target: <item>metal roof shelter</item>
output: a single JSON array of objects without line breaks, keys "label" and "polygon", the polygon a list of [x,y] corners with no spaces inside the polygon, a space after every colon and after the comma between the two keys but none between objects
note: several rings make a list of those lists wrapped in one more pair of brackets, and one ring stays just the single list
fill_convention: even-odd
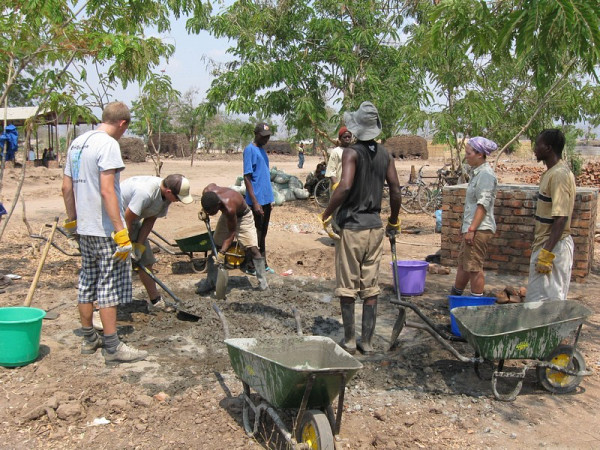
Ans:
[{"label": "metal roof shelter", "polygon": [[[41,118],[40,122],[40,126],[46,125],[48,130],[48,137],[49,147],[58,148],[58,126],[61,125],[73,126],[71,125],[87,124],[88,122],[79,117],[76,124],[64,118],[59,114],[54,111],[41,111],[36,114],[38,110],[37,106],[26,107],[18,107],[0,108],[0,123],[4,129],[4,120],[6,116],[6,124],[12,124],[16,126],[23,126],[27,120],[33,117],[37,117]],[[91,122],[91,125],[96,125],[101,122],[94,116],[95,120]],[[37,137],[37,129],[36,131],[36,139]]]}]

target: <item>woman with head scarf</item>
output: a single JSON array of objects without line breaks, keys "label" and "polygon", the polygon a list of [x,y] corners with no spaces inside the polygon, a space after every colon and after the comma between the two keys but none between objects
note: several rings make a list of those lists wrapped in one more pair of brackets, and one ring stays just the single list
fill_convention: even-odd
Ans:
[{"label": "woman with head scarf", "polygon": [[488,244],[496,231],[496,225],[494,217],[494,205],[497,188],[497,179],[495,173],[485,158],[498,148],[496,143],[483,137],[473,137],[466,143],[465,158],[472,171],[466,195],[462,228],[462,240],[459,252],[457,274],[450,295],[462,295],[466,285],[470,282],[471,296],[483,296],[485,280],[483,265],[486,258]]}]

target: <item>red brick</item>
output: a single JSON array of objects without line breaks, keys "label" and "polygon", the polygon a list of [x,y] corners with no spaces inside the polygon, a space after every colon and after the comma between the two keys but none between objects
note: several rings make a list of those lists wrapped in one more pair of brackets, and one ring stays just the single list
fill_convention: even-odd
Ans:
[{"label": "red brick", "polygon": [[506,207],[515,208],[522,208],[523,206],[523,201],[514,199],[509,199],[511,200],[506,200],[502,202],[502,206]]},{"label": "red brick", "polygon": [[501,255],[495,254],[497,255],[490,255],[490,260],[497,261],[509,262],[509,259],[507,255]]}]

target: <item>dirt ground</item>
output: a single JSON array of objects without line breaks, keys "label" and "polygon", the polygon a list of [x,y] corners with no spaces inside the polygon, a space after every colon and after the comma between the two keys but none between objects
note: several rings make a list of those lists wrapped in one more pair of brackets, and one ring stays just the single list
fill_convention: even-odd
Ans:
[{"label": "dirt ground", "polygon": [[[268,278],[272,288],[265,293],[253,290],[257,283],[238,270],[232,270],[226,301],[194,295],[194,284],[205,276],[192,270],[201,267],[204,254],[195,254],[195,267],[186,255],[157,254],[156,275],[181,298],[181,313],[147,313],[144,288],[134,279],[134,302],[119,309],[118,321],[120,339],[150,353],[146,361],[107,367],[101,354],[80,355],[81,338],[76,302],[79,258],[50,249],[31,305],[58,313],[58,319],[43,321],[39,359],[21,368],[0,368],[0,448],[287,448],[269,419],[263,422],[259,436],[247,437],[242,422],[241,383],[233,371],[225,345],[223,327],[211,305],[216,302],[228,320],[230,337],[256,337],[292,335],[297,331],[292,307],[300,312],[303,334],[342,338],[340,308],[333,294],[335,278],[333,242],[322,233],[314,216],[320,211],[313,200],[287,203],[274,209],[267,242],[269,264],[277,272]],[[347,385],[341,431],[335,443],[339,449],[380,448],[598,448],[600,437],[596,413],[599,405],[600,323],[598,247],[593,271],[583,283],[573,283],[569,296],[595,311],[583,326],[579,347],[593,376],[585,378],[575,393],[557,396],[544,390],[531,370],[517,399],[511,403],[494,400],[490,382],[479,380],[469,363],[460,362],[424,331],[405,327],[396,350],[387,352],[397,309],[389,301],[394,297],[390,249],[386,244],[379,282],[383,290],[380,298],[375,343],[379,351],[375,356],[355,356],[365,366]],[[195,202],[190,205],[173,204],[166,219],[158,221],[155,228],[168,241],[205,232],[197,217],[200,194],[206,184],[232,185],[243,169],[240,155],[204,157],[191,167],[189,161],[166,159],[162,174],[182,173],[190,178]],[[44,242],[29,236],[20,202],[0,243],[0,272],[21,275],[0,293],[0,306],[22,305],[32,283]],[[54,217],[64,218],[60,169],[27,168],[24,190],[26,216],[34,234],[47,236]],[[402,214],[403,229],[409,231],[398,238],[398,259],[421,260],[440,249],[440,234],[435,234],[433,217]],[[454,267],[449,275],[428,274],[425,293],[412,299],[436,324],[448,325],[447,293],[456,275]],[[297,169],[295,156],[272,156],[271,165],[303,179],[317,166],[318,157],[307,156],[304,169]],[[498,174],[502,183],[519,182],[517,167],[538,165],[530,158],[503,160],[503,172]],[[526,285],[526,276],[488,273],[486,289]],[[21,169],[6,169],[1,200],[10,208]],[[152,162],[129,164],[121,177],[154,173]],[[401,182],[407,181],[411,164],[420,167],[422,161],[396,161]],[[468,344],[454,343],[462,355],[474,356]],[[430,174],[444,163],[441,158],[428,160]],[[71,251],[63,236],[57,235],[56,243]],[[291,428],[290,411],[283,411],[284,422]],[[519,368],[521,360],[506,364]],[[408,320],[419,321],[410,311]]]}]

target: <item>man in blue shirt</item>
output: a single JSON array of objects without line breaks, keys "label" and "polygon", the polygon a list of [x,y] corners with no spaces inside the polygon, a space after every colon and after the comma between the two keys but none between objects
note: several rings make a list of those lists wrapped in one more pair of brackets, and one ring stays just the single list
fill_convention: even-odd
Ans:
[{"label": "man in blue shirt", "polygon": [[[269,160],[264,147],[269,140],[271,135],[271,130],[268,124],[261,122],[256,125],[254,131],[255,136],[253,142],[248,145],[244,150],[243,155],[243,169],[246,192],[245,201],[252,209],[258,240],[258,245],[260,252],[265,259],[266,272],[275,272],[270,269],[266,261],[266,239],[274,197],[270,179]],[[254,272],[254,269],[249,262],[247,266],[247,271]]]}]

